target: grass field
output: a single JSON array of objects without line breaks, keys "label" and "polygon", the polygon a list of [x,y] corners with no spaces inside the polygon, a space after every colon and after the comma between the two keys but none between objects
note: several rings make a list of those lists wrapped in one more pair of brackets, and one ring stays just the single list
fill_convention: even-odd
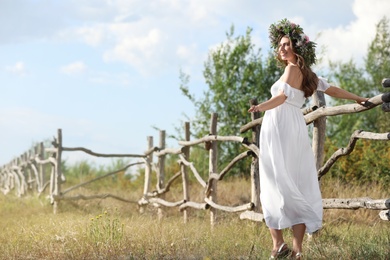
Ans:
[{"label": "grass field", "polygon": [[[66,201],[61,202],[58,214],[53,214],[53,209],[45,197],[38,198],[34,193],[17,199],[13,194],[4,195],[0,193],[0,259],[268,259],[272,244],[268,230],[264,223],[257,223],[246,220],[239,220],[239,214],[218,212],[218,224],[211,229],[209,211],[190,210],[189,215],[189,222],[184,225],[181,213],[176,209],[164,209],[164,217],[162,221],[157,220],[156,208],[149,206],[144,213],[140,214],[137,205],[110,199],[70,202]],[[314,238],[306,238],[304,245],[305,259],[390,259],[390,223],[379,219],[377,211],[359,209],[355,211],[347,210],[325,210],[323,228]],[[390,197],[387,189],[378,186],[350,187],[345,185],[324,183],[323,188],[323,197],[359,197],[368,196],[376,199]],[[231,205],[235,203],[242,203],[248,199],[248,183],[244,180],[234,180],[218,186],[219,201],[223,204]],[[126,198],[133,199],[143,193],[138,191],[129,192],[124,184],[116,188],[107,184],[103,186]],[[291,230],[285,230],[286,242],[291,243]],[[195,200],[201,197],[201,192],[193,190],[192,198]],[[176,200],[181,195],[172,193],[168,199]],[[92,193],[92,190],[84,189],[83,192]]]}]

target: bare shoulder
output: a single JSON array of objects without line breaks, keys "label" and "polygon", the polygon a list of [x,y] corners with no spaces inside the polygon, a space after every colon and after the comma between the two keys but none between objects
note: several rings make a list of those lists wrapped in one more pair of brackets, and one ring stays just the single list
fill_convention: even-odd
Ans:
[{"label": "bare shoulder", "polygon": [[286,76],[288,78],[297,78],[301,76],[301,72],[298,66],[292,65],[290,64],[286,66],[284,72],[284,76]]},{"label": "bare shoulder", "polygon": [[299,89],[301,89],[302,79],[302,74],[300,70],[297,66],[289,64],[289,65],[286,66],[283,74],[281,78],[282,81],[287,83],[288,84],[292,87]]}]

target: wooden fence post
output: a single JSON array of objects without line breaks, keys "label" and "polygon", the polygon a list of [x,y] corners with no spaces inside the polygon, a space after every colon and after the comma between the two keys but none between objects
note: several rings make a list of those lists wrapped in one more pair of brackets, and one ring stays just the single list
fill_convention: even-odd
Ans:
[{"label": "wooden fence post", "polygon": [[[41,192],[45,184],[46,179],[45,176],[45,168],[43,164],[39,164],[39,175],[41,187],[40,186],[40,190]],[[44,160],[45,159],[45,155],[44,144],[42,141],[39,145],[39,152],[38,157],[40,160]]]},{"label": "wooden fence post", "polygon": [[34,177],[33,178],[32,170],[31,166],[30,159],[32,153],[31,149],[24,154],[25,167],[24,165],[25,172],[28,177],[27,183],[28,187],[30,190],[34,190],[36,186],[36,181]]},{"label": "wooden fence post", "polygon": [[1,191],[5,194],[6,186],[6,177],[5,168],[6,167],[2,166],[0,168],[0,187]]},{"label": "wooden fence post", "polygon": [[36,164],[35,158],[37,158],[39,151],[39,145],[35,145],[29,158],[30,158],[30,162],[29,166],[31,173],[32,175],[33,173],[34,181],[33,190],[38,192],[38,194],[40,193],[41,189],[41,181],[40,177],[39,170],[37,167],[37,162]]},{"label": "wooden fence post", "polygon": [[[158,165],[157,184],[157,189],[158,191],[163,189],[165,184],[165,160],[166,154],[159,156],[158,161]],[[163,150],[164,149],[165,149],[166,144],[165,140],[166,136],[166,132],[162,129],[160,132],[160,140],[159,149]],[[158,207],[158,219],[162,221],[163,215],[163,210],[160,205],[160,207]],[[159,198],[164,199],[165,198],[165,194],[161,194]]]},{"label": "wooden fence post", "polygon": [[[188,178],[188,167],[186,166],[182,163],[180,167],[181,167],[182,176],[183,184],[183,200],[187,203],[190,199],[189,191]],[[185,122],[185,127],[184,125],[185,131],[185,141],[190,141],[190,124],[189,122]],[[190,146],[186,146],[184,149],[184,156],[187,161],[189,161],[190,153]],[[184,223],[188,223],[188,210],[186,207],[183,211],[183,217]]]},{"label": "wooden fence post", "polygon": [[24,172],[21,170],[23,170],[21,165],[22,165],[23,158],[22,156],[18,156],[16,160],[16,167],[15,167],[17,174],[19,178],[20,184],[20,196],[25,195],[26,189],[27,191],[26,182],[24,176]]},{"label": "wooden fence post", "polygon": [[[254,203],[254,207],[253,211],[256,212],[260,212],[260,189],[259,168],[259,158],[255,156],[253,156],[251,164],[251,202]],[[252,141],[258,148],[259,146],[259,141],[260,125],[257,125],[252,128]],[[251,116],[252,122],[260,117],[260,113],[258,112],[254,112],[256,113],[251,113]],[[254,105],[258,105],[257,99],[251,99],[250,102],[250,107]]]},{"label": "wooden fence post", "polygon": [[[152,169],[153,152],[146,157],[145,170],[144,186],[143,197],[142,201],[143,201],[147,200],[150,184],[150,177]],[[153,145],[153,138],[152,136],[148,136],[147,139],[148,143],[148,147],[147,150],[148,150],[152,149]],[[144,211],[144,205],[142,204],[140,208],[140,213],[143,213]]]},{"label": "wooden fence post", "polygon": [[[324,159],[324,147],[325,143],[326,121],[326,117],[324,116],[317,119],[313,122],[313,134],[312,147],[314,154],[315,158],[316,168],[317,170],[320,169],[323,163]],[[324,93],[320,91],[316,91],[313,96],[313,101],[314,105],[318,107],[322,107],[326,105],[325,96],[324,98]]]},{"label": "wooden fence post", "polygon": [[27,154],[25,153],[23,154],[22,154],[20,158],[21,158],[21,162],[20,167],[19,165],[20,170],[24,183],[24,193],[25,195],[28,191],[29,187],[29,174],[28,167]]},{"label": "wooden fence post", "polygon": [[21,170],[20,166],[21,164],[21,158],[19,157],[15,159],[14,169],[16,178],[19,182],[19,186],[18,187],[19,191],[18,193],[18,197],[20,197],[25,194],[25,183],[23,173]]},{"label": "wooden fence post", "polygon": [[[217,157],[218,153],[217,148],[218,148],[217,143],[217,141],[212,141],[211,144],[211,148],[209,151],[209,174],[217,173]],[[218,114],[214,112],[211,116],[210,134],[216,136],[217,134],[217,122]],[[210,200],[216,203],[217,203],[217,183],[216,181],[212,181],[211,187],[211,191],[209,197]],[[215,208],[211,207],[210,212],[210,216],[211,226],[214,226],[217,222],[217,214],[216,216],[217,211]]]},{"label": "wooden fence post", "polygon": [[[35,190],[39,192],[41,189],[41,179],[42,181],[40,174],[39,169],[36,164],[34,159],[32,162],[31,168],[35,167],[35,171],[36,175],[35,174],[36,181],[35,179],[36,186]],[[38,144],[34,146],[33,151],[32,157],[35,158],[39,156],[39,144]]]},{"label": "wooden fence post", "polygon": [[14,161],[10,161],[12,162],[7,165],[10,177],[10,190],[14,189],[17,184],[17,180],[15,178],[15,174],[12,168],[12,167],[14,163]]},{"label": "wooden fence post", "polygon": [[58,129],[57,133],[56,162],[55,168],[54,171],[54,190],[53,194],[54,198],[53,211],[55,215],[58,211],[59,201],[59,197],[61,194],[61,179],[62,175],[61,168],[61,164],[62,144],[62,130]]}]

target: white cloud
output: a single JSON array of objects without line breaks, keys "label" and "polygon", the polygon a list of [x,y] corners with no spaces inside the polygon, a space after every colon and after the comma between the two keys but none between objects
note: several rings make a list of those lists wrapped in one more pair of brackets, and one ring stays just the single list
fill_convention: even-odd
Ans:
[{"label": "white cloud", "polygon": [[141,70],[140,68],[146,68],[148,64],[152,64],[153,60],[158,63],[158,57],[162,51],[162,48],[165,44],[164,34],[157,28],[152,28],[144,34],[139,35],[135,35],[129,30],[132,26],[123,25],[123,24],[119,26],[113,25],[112,32],[115,32],[118,41],[113,48],[106,51],[104,55],[104,59],[108,61],[122,61],[131,65]]},{"label": "white cloud", "polygon": [[13,74],[23,77],[27,75],[27,71],[25,65],[25,63],[21,61],[19,61],[12,65],[6,66],[6,71],[7,71]]},{"label": "white cloud", "polygon": [[133,82],[136,81],[127,73],[117,73],[99,72],[95,72],[89,77],[89,81],[90,81],[95,84],[100,84],[114,86],[124,86],[137,85]]},{"label": "white cloud", "polygon": [[[192,49],[192,58],[197,58],[196,63],[207,49],[194,48],[194,42],[201,40],[197,35],[198,30],[211,29],[211,25],[216,25],[215,8],[209,8],[210,3],[194,1],[158,0],[153,2],[133,1],[110,1],[110,8],[118,11],[108,20],[101,20],[94,23],[85,23],[80,27],[67,28],[58,33],[60,39],[65,40],[78,39],[89,45],[101,49],[104,61],[109,62],[123,62],[130,65],[139,73],[146,75],[154,74],[174,68],[176,70],[183,59],[182,52],[183,48]],[[219,30],[217,26],[211,30]]]},{"label": "white cloud", "polygon": [[192,43],[194,44],[183,45],[179,45],[176,50],[176,54],[177,56],[180,60],[188,62],[190,64],[196,63],[200,63],[203,61],[204,61],[203,57],[199,57],[199,51],[198,47],[196,43]]},{"label": "white cloud", "polygon": [[85,62],[80,61],[76,61],[76,62],[71,63],[60,68],[60,71],[65,74],[70,75],[80,74],[84,73],[87,69],[87,66],[83,63]]},{"label": "white cloud", "polygon": [[375,0],[373,1],[357,0],[353,3],[353,11],[357,19],[352,20],[348,25],[323,30],[318,42],[318,44],[326,47],[327,51],[327,56],[325,61],[329,60],[334,61],[347,61],[352,59],[356,62],[361,63],[364,56],[367,52],[368,46],[374,38],[376,31],[375,27],[382,18],[387,15],[390,8],[390,1],[386,0]]},{"label": "white cloud", "polygon": [[[269,49],[267,32],[269,24],[285,17],[303,26],[307,34],[321,46],[327,46],[327,58],[331,60],[347,60],[351,58],[360,60],[366,52],[368,43],[374,35],[375,25],[390,7],[390,0],[345,0],[341,3],[337,0],[309,4],[306,0],[298,0],[288,11],[278,8],[283,4],[283,0],[267,1],[243,0],[242,2],[218,0],[203,1],[197,0],[156,0],[152,1],[132,0],[115,0],[77,1],[73,0],[68,2],[51,6],[52,10],[58,17],[57,22],[52,25],[43,15],[38,19],[32,19],[32,26],[47,24],[49,29],[36,32],[35,39],[55,39],[60,42],[81,42],[94,47],[105,62],[124,63],[130,65],[136,73],[149,76],[183,67],[196,66],[199,71],[211,47],[221,43],[225,39],[225,33],[231,25],[235,25],[237,35],[243,35],[247,26],[254,28],[252,38],[266,53]],[[31,17],[40,16],[44,2],[30,3],[18,9],[17,4],[7,4],[13,7],[12,11],[22,18],[29,7],[35,10]],[[86,68],[81,62],[62,67],[61,72],[69,74],[84,72]],[[326,15],[317,13],[315,9],[325,9]],[[31,30],[22,35],[34,36],[35,31]],[[7,31],[4,38],[11,38],[13,34]],[[322,32],[321,38],[316,39],[316,32]],[[22,26],[27,21],[19,21]]]},{"label": "white cloud", "polygon": [[[104,25],[99,24],[93,27],[86,27],[84,26],[76,29],[76,35],[81,36],[82,39],[88,44],[95,47],[99,45],[104,42],[105,34]],[[62,34],[66,36],[66,32],[62,32]],[[72,35],[72,32],[68,33]]]}]

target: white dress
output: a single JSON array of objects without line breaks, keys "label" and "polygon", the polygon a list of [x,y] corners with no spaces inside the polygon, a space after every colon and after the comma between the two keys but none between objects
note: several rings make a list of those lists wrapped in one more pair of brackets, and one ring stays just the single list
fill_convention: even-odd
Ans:
[{"label": "white dress", "polygon": [[[306,226],[306,232],[312,233],[321,228],[323,210],[322,199],[317,176],[314,155],[311,146],[307,127],[301,109],[305,101],[304,92],[294,88],[279,79],[271,88],[272,97],[283,91],[287,98],[283,104],[266,112],[264,116],[260,134],[260,157],[259,161],[260,171],[260,197],[265,221],[268,227],[275,229],[284,229],[303,222]],[[329,87],[328,83],[320,78],[317,90],[324,91]]]}]

